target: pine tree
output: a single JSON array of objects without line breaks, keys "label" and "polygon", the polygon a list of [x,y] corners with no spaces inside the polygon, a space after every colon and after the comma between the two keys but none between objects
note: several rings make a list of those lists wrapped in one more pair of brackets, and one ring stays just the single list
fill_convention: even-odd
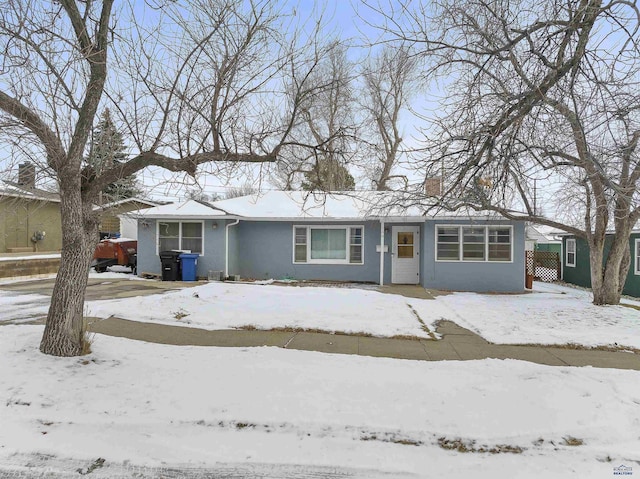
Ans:
[{"label": "pine tree", "polygon": [[[127,161],[128,157],[125,151],[125,147],[122,135],[116,128],[111,118],[108,108],[104,112],[100,121],[93,131],[91,147],[87,163],[94,169],[95,173],[99,175],[102,171],[112,168]],[[108,201],[112,201],[139,196],[141,192],[134,174],[120,179],[106,186],[103,193]]]},{"label": "pine tree", "polygon": [[304,173],[304,180],[301,185],[302,189],[306,190],[335,191],[351,191],[355,190],[355,180],[346,167],[334,159],[330,159],[320,158],[310,171]]}]

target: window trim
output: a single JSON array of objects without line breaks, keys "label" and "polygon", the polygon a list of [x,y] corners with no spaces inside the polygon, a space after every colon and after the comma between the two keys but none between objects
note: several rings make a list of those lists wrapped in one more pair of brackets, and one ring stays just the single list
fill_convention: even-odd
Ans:
[{"label": "window trim", "polygon": [[[334,265],[363,266],[365,263],[365,230],[364,225],[351,224],[343,225],[332,224],[324,225],[320,224],[306,225],[294,224],[292,227],[292,263],[296,265]],[[345,230],[346,235],[345,239],[346,259],[311,259],[311,229],[327,230],[325,229],[341,229]],[[351,250],[351,229],[359,228],[362,232],[361,237],[361,255],[362,261],[358,263],[350,262]],[[306,230],[306,261],[296,261],[295,255],[296,245],[296,229],[304,229]]]},{"label": "window trim", "polygon": [[191,223],[189,224],[197,223],[201,224],[201,231],[202,235],[201,240],[201,253],[194,253],[204,257],[205,252],[205,221],[201,220],[170,220],[164,219],[160,220],[156,220],[156,256],[161,252],[159,247],[160,243],[160,223],[179,223],[178,238],[179,243],[177,251],[181,251],[182,249],[183,236],[182,231],[182,224],[185,223]]},{"label": "window trim", "polygon": [[[454,263],[477,264],[510,264],[514,263],[514,232],[512,224],[505,225],[495,224],[446,224],[436,223],[434,230],[434,261],[441,263]],[[493,260],[489,259],[489,228],[500,229],[509,229],[510,239],[510,261],[505,261]],[[472,259],[464,259],[464,241],[463,228],[484,228],[484,260]],[[438,259],[438,228],[454,228],[458,229],[458,259]]]},{"label": "window trim", "polygon": [[[576,239],[574,238],[567,238],[565,243],[566,247],[565,256],[565,265],[568,267],[576,267],[577,249]],[[569,263],[569,247],[570,241],[573,246],[573,263]]]},{"label": "window trim", "polygon": [[640,275],[640,268],[639,266],[640,254],[638,254],[638,248],[640,244],[640,238],[636,238],[634,241],[634,275]]}]

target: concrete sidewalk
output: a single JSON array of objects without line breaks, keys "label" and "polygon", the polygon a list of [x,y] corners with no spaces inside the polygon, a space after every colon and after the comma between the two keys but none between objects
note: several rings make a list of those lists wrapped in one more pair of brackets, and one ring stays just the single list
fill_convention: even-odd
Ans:
[{"label": "concrete sidewalk", "polygon": [[112,317],[105,320],[95,319],[89,321],[89,330],[96,333],[162,344],[231,347],[273,346],[282,348],[332,353],[431,361],[446,360],[469,360],[490,358],[523,360],[546,365],[559,366],[590,366],[604,368],[629,369],[640,370],[640,355],[630,352],[576,349],[546,346],[532,346],[498,345],[489,343],[480,336],[449,321],[442,321],[436,331],[442,336],[442,340],[382,338],[325,333],[258,330],[221,330],[213,331],[194,328],[137,322]]}]

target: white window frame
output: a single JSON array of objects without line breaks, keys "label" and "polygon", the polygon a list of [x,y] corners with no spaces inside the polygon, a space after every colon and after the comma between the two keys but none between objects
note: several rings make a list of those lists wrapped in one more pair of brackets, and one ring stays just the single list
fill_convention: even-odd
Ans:
[{"label": "white window frame", "polygon": [[[434,257],[436,262],[452,262],[457,263],[462,262],[470,264],[483,264],[487,263],[496,264],[512,264],[514,261],[514,242],[513,225],[488,224],[484,225],[474,224],[436,224],[434,230]],[[489,229],[509,229],[510,239],[510,261],[503,261],[489,259]],[[438,259],[438,228],[454,228],[458,229],[458,240],[459,250],[457,259]],[[465,228],[484,229],[484,260],[472,259],[464,259],[464,240],[463,229]]]},{"label": "white window frame", "polygon": [[183,220],[156,220],[156,254],[160,253],[159,243],[160,245],[160,223],[179,223],[178,238],[178,242],[179,246],[177,250],[180,251],[183,249],[182,246],[183,239],[182,228],[182,223],[197,223],[201,224],[201,230],[202,234],[201,241],[202,242],[201,247],[202,252],[196,253],[203,257],[205,253],[205,228],[204,221],[198,220]]},{"label": "white window frame", "polygon": [[[338,225],[334,224],[328,225],[315,225],[293,225],[292,232],[292,260],[293,264],[333,264],[338,265],[361,266],[365,265],[365,255],[364,244],[365,232],[364,225]],[[323,230],[330,229],[341,229],[346,230],[346,237],[345,241],[346,255],[346,259],[311,259],[311,230],[315,229]],[[359,228],[362,232],[361,237],[361,262],[355,263],[350,262],[351,246],[351,229]],[[306,261],[296,261],[295,255],[296,245],[296,229],[302,229],[306,229]]]},{"label": "white window frame", "polygon": [[[565,262],[566,267],[575,267],[576,265],[577,252],[576,243],[576,239],[572,238],[568,238],[566,241]],[[569,263],[569,254],[573,252],[573,263]],[[570,251],[569,244],[573,244],[573,251]]]},{"label": "white window frame", "polygon": [[640,255],[639,253],[640,239],[635,239],[634,244],[634,274],[636,275],[640,275]]}]

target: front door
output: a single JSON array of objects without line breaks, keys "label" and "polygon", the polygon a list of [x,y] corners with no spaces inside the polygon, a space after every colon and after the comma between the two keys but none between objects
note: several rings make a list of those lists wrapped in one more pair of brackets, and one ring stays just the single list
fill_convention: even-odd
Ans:
[{"label": "front door", "polygon": [[392,283],[401,284],[420,284],[419,270],[420,272],[419,259],[420,231],[420,226],[392,226]]}]

